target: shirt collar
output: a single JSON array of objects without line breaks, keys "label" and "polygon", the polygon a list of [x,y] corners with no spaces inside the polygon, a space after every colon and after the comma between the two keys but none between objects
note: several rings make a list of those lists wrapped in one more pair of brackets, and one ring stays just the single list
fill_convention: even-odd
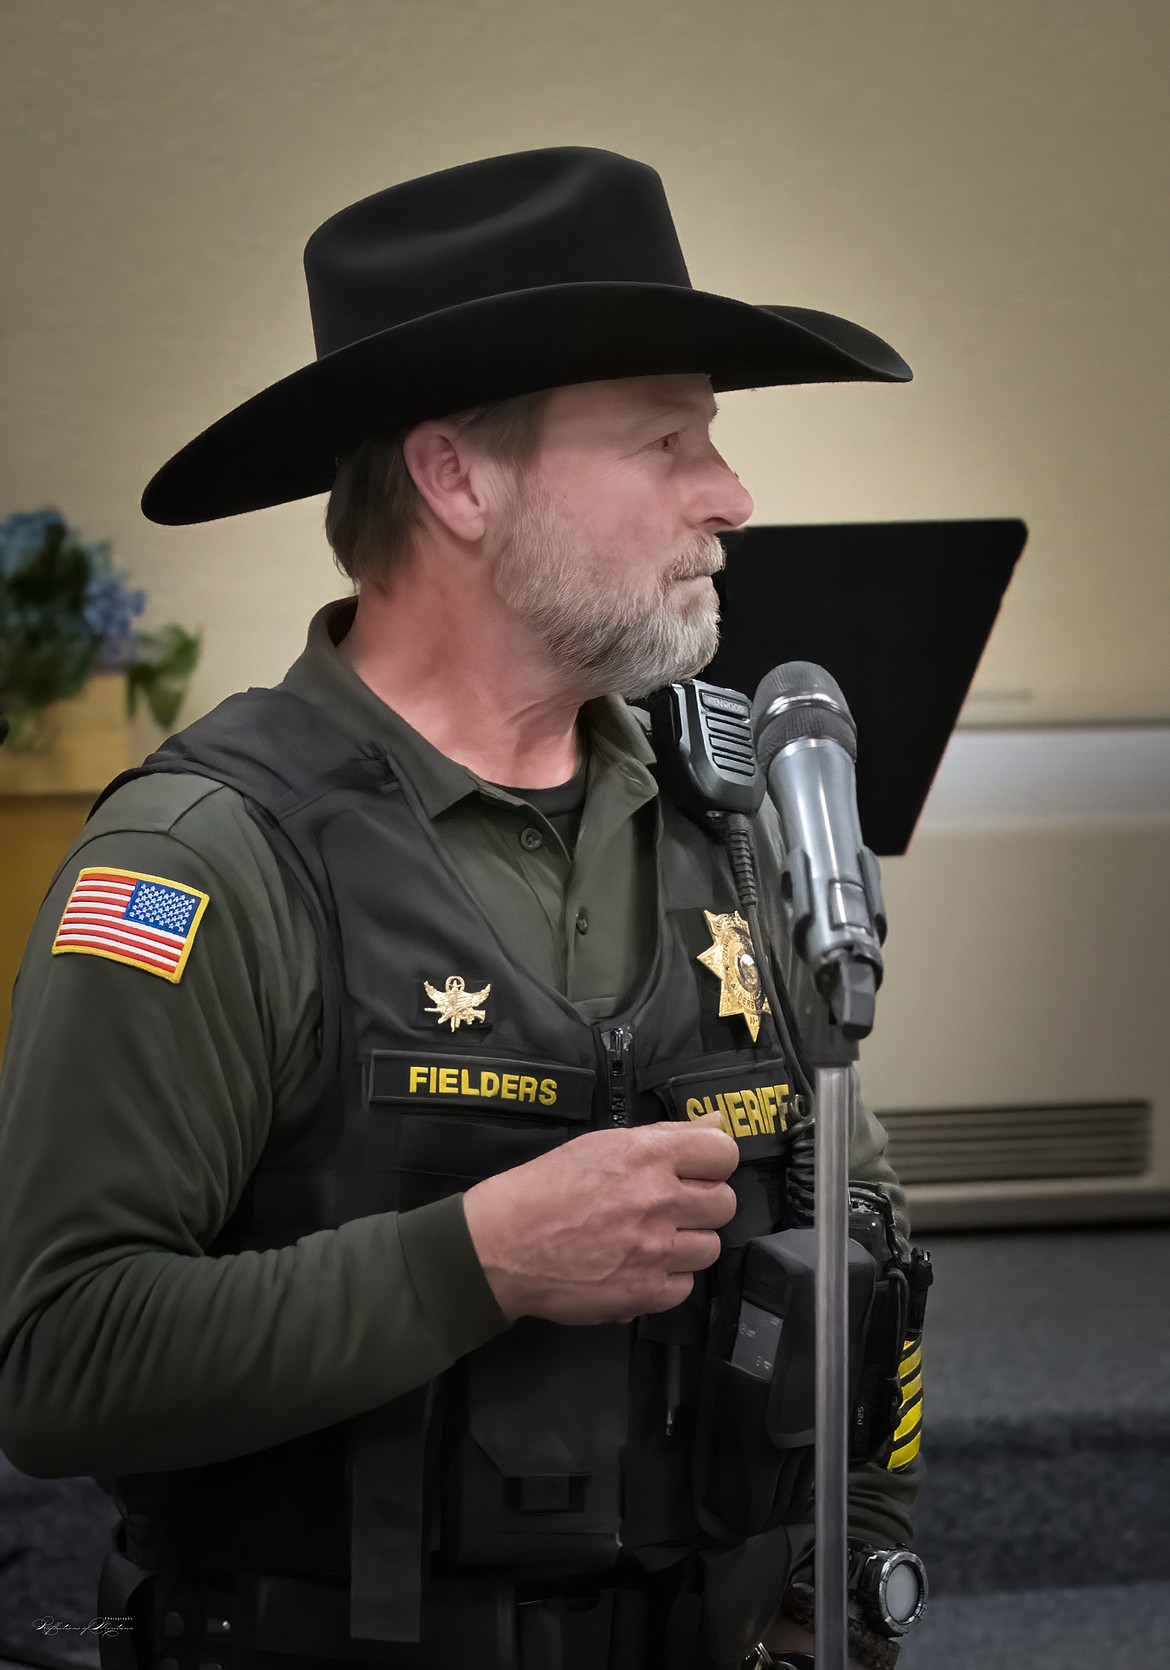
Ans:
[{"label": "shirt collar", "polygon": [[[348,734],[386,749],[397,768],[407,776],[428,816],[433,819],[471,794],[484,793],[510,801],[466,767],[446,757],[363,682],[337,648],[352,623],[358,600],[351,597],[325,604],[311,619],[304,650],[287,672],[281,686],[325,710]],[[646,800],[658,791],[649,767],[654,763],[654,751],[634,710],[619,696],[603,696],[582,704],[581,717],[591,750],[590,787],[600,771],[615,769],[637,784]]]}]

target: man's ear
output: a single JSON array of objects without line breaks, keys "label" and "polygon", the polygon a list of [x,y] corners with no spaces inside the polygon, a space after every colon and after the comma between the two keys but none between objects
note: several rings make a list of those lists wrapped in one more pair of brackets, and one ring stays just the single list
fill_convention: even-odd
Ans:
[{"label": "man's ear", "polygon": [[458,427],[440,418],[420,423],[406,433],[402,445],[404,462],[418,490],[432,513],[451,534],[463,541],[474,544],[483,540],[498,494],[493,491],[494,473],[488,460]]}]

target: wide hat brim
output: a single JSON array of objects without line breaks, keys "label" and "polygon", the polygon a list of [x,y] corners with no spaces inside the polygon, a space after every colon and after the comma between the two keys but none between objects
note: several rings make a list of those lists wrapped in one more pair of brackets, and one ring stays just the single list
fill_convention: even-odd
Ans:
[{"label": "wide hat brim", "polygon": [[156,472],[141,497],[144,515],[160,525],[181,525],[213,520],[325,493],[332,487],[338,458],[368,436],[392,432],[424,420],[538,390],[598,380],[677,373],[706,373],[716,391],[838,381],[906,382],[912,370],[891,346],[870,331],[835,315],[795,306],[759,306],[674,284],[583,281],[494,294],[412,319],[328,353],[253,396],[195,437]]}]

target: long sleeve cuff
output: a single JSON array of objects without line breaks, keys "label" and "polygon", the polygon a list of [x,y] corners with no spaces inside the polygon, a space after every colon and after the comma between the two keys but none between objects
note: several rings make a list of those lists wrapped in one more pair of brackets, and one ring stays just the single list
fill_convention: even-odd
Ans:
[{"label": "long sleeve cuff", "polygon": [[399,1215],[400,1236],[406,1268],[418,1300],[419,1311],[436,1333],[447,1336],[453,1356],[461,1356],[499,1334],[509,1325],[494,1296],[476,1252],[466,1220],[462,1194],[456,1194]]}]

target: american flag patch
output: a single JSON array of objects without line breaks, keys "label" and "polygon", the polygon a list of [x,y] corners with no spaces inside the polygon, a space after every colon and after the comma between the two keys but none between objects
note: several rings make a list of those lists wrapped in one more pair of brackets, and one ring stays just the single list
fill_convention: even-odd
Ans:
[{"label": "american flag patch", "polygon": [[117,869],[91,867],[82,869],[71,892],[52,946],[52,953],[76,952],[100,956],[146,970],[173,982],[179,982],[210,895],[166,879]]}]

